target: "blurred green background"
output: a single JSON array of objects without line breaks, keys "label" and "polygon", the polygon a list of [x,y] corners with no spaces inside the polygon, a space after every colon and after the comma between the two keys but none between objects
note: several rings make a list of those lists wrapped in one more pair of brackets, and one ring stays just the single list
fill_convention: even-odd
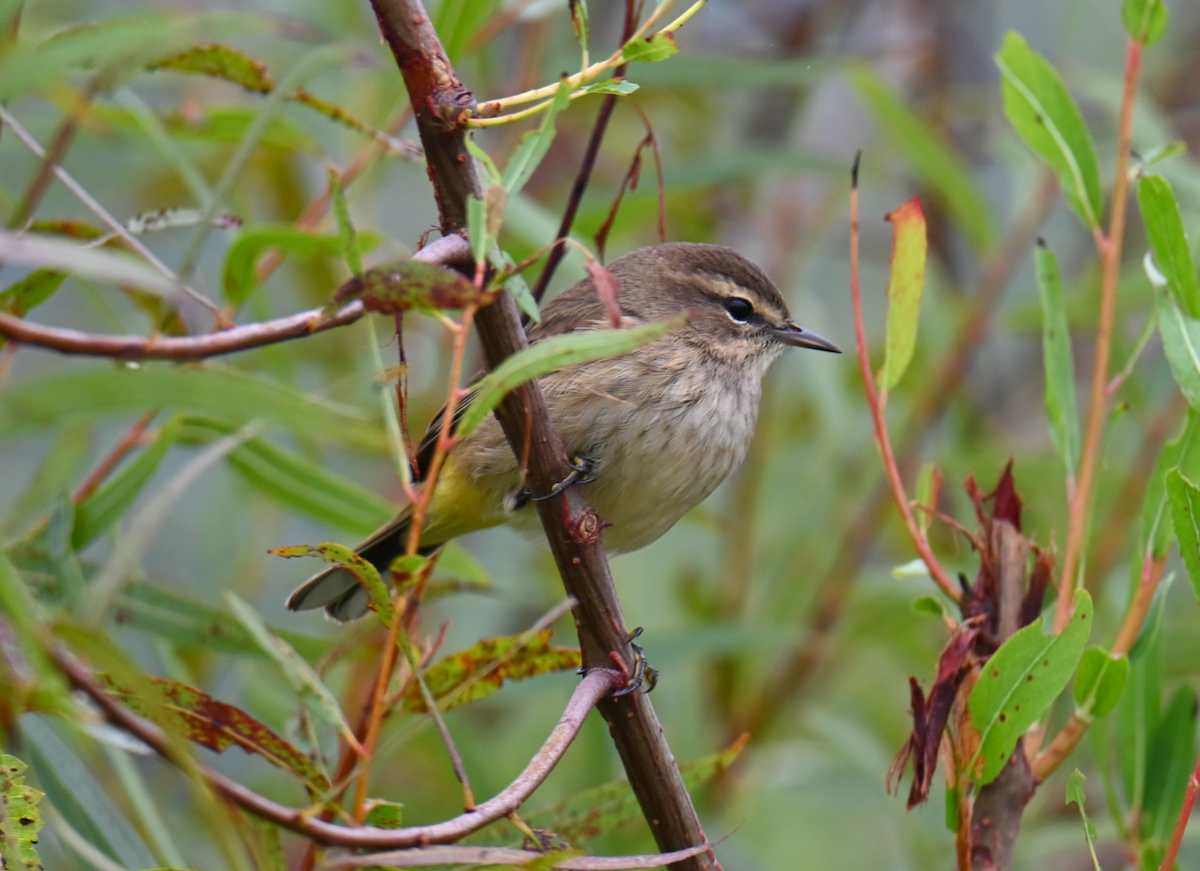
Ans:
[{"label": "blurred green background", "polygon": [[[663,163],[668,238],[731,245],[763,266],[780,286],[798,322],[851,349],[847,200],[851,162],[861,148],[862,261],[868,335],[881,337],[891,229],[881,218],[914,193],[927,205],[931,248],[917,359],[888,404],[894,440],[913,449],[906,471],[911,493],[920,462],[937,461],[947,478],[942,511],[975,525],[961,482],[972,473],[987,492],[1012,456],[1028,534],[1045,548],[1065,541],[1065,484],[1046,426],[1032,241],[1042,235],[1060,255],[1076,337],[1091,336],[1100,276],[1091,243],[1003,119],[993,53],[1013,28],[1055,64],[1083,109],[1110,179],[1125,43],[1116,0],[1048,4],[1021,0],[713,0],[680,31],[677,57],[628,70],[640,91],[619,101],[574,233],[591,246],[650,121]],[[951,867],[954,836],[944,828],[940,785],[929,805],[910,812],[883,788],[887,766],[910,730],[908,675],[930,684],[946,630],[911,602],[933,590],[923,572],[896,572],[915,556],[890,504],[880,502],[881,466],[853,357],[790,354],[769,375],[756,439],[746,466],[656,545],[612,561],[629,624],[645,626],[644,649],[662,675],[653,699],[677,758],[685,763],[728,746],[751,720],[755,733],[734,767],[695,794],[727,869],[915,869]],[[163,208],[196,208],[215,187],[271,99],[206,77],[127,69],[109,78],[75,60],[7,66],[6,107],[44,145],[77,117],[64,167],[119,220]],[[167,44],[227,43],[264,62],[276,81],[304,87],[373,127],[385,130],[407,100],[366,2],[131,3],[42,0],[24,6],[18,42],[31,49],[67,29],[123,21]],[[136,564],[136,576],[220,609],[227,589],[253,604],[274,628],[328,640],[366,631],[284,611],[283,600],[312,566],[267,556],[268,547],[332,540],[353,544],[363,530],[321,524],[221,461],[172,502]],[[4,353],[0,399],[36,395],[45,413],[0,421],[0,536],[10,545],[35,529],[149,409],[116,399],[126,381],[173,365],[128,366],[25,349]],[[315,432],[268,417],[261,436],[393,502],[400,497],[377,398],[371,328],[363,322],[307,339],[211,361],[205,367],[247,373],[339,409]],[[301,105],[280,100],[220,206],[245,226],[213,231],[200,251],[194,286],[219,300],[226,257],[239,237],[267,224],[289,224],[371,141]],[[1156,338],[1121,392],[1102,464],[1089,572],[1099,594],[1096,641],[1110,638],[1124,611],[1132,534],[1149,465],[1183,413]],[[481,101],[545,83],[580,63],[564,2],[447,0],[429,6],[462,79]],[[564,596],[545,546],[497,529],[464,539],[492,586],[436,600],[423,615],[427,634],[448,621],[443,653],[526,628]],[[1200,64],[1200,5],[1175,1],[1167,37],[1147,54],[1132,143],[1142,153],[1180,139],[1191,153],[1163,164],[1191,229],[1200,225]],[[478,797],[492,796],[517,773],[551,728],[576,678],[567,672],[513,684],[485,701],[447,714]],[[271,662],[112,623],[111,636],[150,673],[187,681],[285,731],[296,701]],[[410,253],[437,216],[422,162],[396,152],[376,161],[346,191],[355,226],[384,240],[367,255],[369,265]],[[370,794],[405,803],[405,824],[437,821],[458,812],[462,798],[434,728],[391,722]],[[601,97],[584,97],[561,115],[553,150],[508,211],[501,243],[519,259],[551,241]],[[1061,801],[1069,768],[1095,769],[1088,743],[1040,792],[1024,818],[1018,868],[1090,868],[1077,813]],[[290,258],[251,296],[238,320],[265,320],[323,304],[348,273],[336,253]],[[189,868],[232,868],[180,775],[160,760],[134,757]],[[144,308],[114,288],[72,279],[30,319],[93,332],[147,333],[154,324]],[[442,401],[449,343],[439,323],[416,315],[406,319],[412,427],[421,429]],[[595,716],[528,811],[623,776],[602,722]],[[1200,613],[1185,583],[1171,590],[1163,648],[1169,686],[1200,675]],[[1151,288],[1139,265],[1146,241],[1132,219],[1119,298],[1113,367],[1123,365],[1146,319]],[[638,189],[626,195],[609,240],[607,258],[658,240],[655,159],[643,151]],[[105,566],[143,509],[201,450],[177,445],[119,524],[79,553],[86,566]],[[0,212],[13,213],[39,163],[7,128],[0,137]],[[304,799],[287,776],[235,749],[210,762],[269,796],[298,805]],[[73,736],[74,748],[119,812],[138,818],[98,743]],[[616,45],[623,3],[591,3],[593,59]],[[648,851],[653,845],[639,820],[585,844],[596,853]],[[196,235],[195,226],[155,232],[145,240],[166,263],[178,266]],[[56,182],[36,210],[35,219],[94,219]],[[935,545],[949,569],[975,574],[970,545],[935,524]],[[1091,779],[1104,867],[1123,863],[1096,778]],[[87,868],[49,824],[40,845],[46,868]],[[82,412],[63,386],[85,372],[114,394]],[[475,140],[500,161],[512,150],[521,129],[495,128]],[[582,259],[572,253],[557,273],[555,289],[582,278]],[[386,366],[397,359],[388,321],[373,326]],[[180,312],[192,330],[208,329],[206,312],[189,302]],[[1076,363],[1081,386],[1090,372],[1089,341],[1080,338]],[[1198,838],[1189,834],[1180,865],[1200,864]],[[344,691],[351,669],[339,664],[326,679]],[[562,620],[555,642],[575,644],[570,620]],[[26,274],[10,264],[0,276],[6,288]],[[953,160],[930,150],[920,133],[939,141]],[[134,32],[128,54],[147,51]]]}]

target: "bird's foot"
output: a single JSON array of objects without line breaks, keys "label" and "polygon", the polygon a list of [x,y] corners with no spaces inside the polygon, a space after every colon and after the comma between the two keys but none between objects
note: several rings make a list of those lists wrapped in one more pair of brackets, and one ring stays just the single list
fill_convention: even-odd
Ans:
[{"label": "bird's foot", "polygon": [[616,698],[634,692],[644,685],[646,694],[651,692],[656,687],[659,671],[649,664],[645,657],[643,648],[633,641],[643,633],[643,627],[637,627],[630,633],[629,642],[634,661],[634,668],[625,687],[613,693],[612,697]]},{"label": "bird's foot", "polygon": [[533,496],[532,501],[544,501],[564,492],[573,486],[590,483],[596,480],[596,476],[593,472],[598,464],[592,457],[578,456],[571,459],[570,464],[572,471],[561,481],[553,485],[549,493],[541,496]]}]

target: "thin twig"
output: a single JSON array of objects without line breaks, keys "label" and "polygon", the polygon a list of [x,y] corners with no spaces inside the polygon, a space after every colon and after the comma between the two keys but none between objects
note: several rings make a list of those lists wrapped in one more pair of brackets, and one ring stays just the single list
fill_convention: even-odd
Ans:
[{"label": "thin twig", "polygon": [[[56,164],[53,169],[55,177],[87,208],[118,237],[159,272],[177,284],[181,290],[214,314],[220,327],[231,326],[228,318],[218,306],[187,284],[96,200],[64,169]],[[1,104],[0,117],[13,131],[28,149],[41,159],[46,160],[46,152],[36,140]]]},{"label": "thin twig", "polygon": [[859,237],[857,176],[860,154],[856,156],[853,172],[853,184],[850,197],[851,247],[851,290],[854,313],[859,363],[875,428],[876,440],[881,452],[894,499],[900,511],[909,534],[932,578],[948,597],[956,601],[961,598],[961,590],[949,578],[932,552],[927,538],[916,523],[893,452],[880,399],[876,391],[867,350],[860,289],[858,257]]},{"label": "thin twig", "polygon": [[[556,270],[565,253],[563,242],[570,234],[577,212],[587,188],[597,157],[618,98],[616,94],[608,94],[605,98],[597,115],[590,137],[569,195],[557,235],[538,280],[532,292],[535,300],[541,301]],[[622,45],[629,40],[636,26],[636,0],[625,0],[625,14],[622,37]],[[615,70],[615,76],[623,76],[626,68],[623,64]]]},{"label": "thin twig", "polygon": [[149,425],[160,410],[154,408],[138,420],[74,493],[73,500],[76,506],[83,502],[111,473],[123,459],[140,441]]},{"label": "thin twig", "polygon": [[1117,144],[1116,168],[1111,219],[1107,234],[1096,231],[1097,249],[1102,261],[1102,286],[1089,410],[1079,468],[1078,485],[1070,504],[1068,536],[1060,578],[1060,591],[1055,613],[1054,632],[1061,632],[1071,620],[1074,598],[1072,592],[1079,582],[1076,576],[1085,544],[1096,468],[1100,453],[1100,445],[1108,415],[1108,373],[1128,197],[1128,165],[1134,104],[1143,47],[1131,37],[1128,41],[1124,88]]},{"label": "thin twig", "polygon": [[[621,685],[621,676],[613,670],[597,669],[589,672],[575,690],[555,728],[526,768],[507,788],[469,813],[433,825],[395,829],[383,829],[366,826],[348,828],[313,818],[306,810],[288,807],[270,800],[204,766],[188,760],[187,768],[198,773],[223,797],[253,814],[325,845],[364,849],[393,849],[452,842],[505,817],[520,806],[548,776],[574,739],[591,709]],[[180,763],[171,737],[156,725],[135,715],[102,689],[88,668],[61,648],[52,648],[49,652],[59,668],[75,686],[91,698],[111,722],[125,729],[171,761]]]},{"label": "thin twig", "polygon": [[[23,343],[64,353],[109,357],[126,360],[197,360],[282,342],[353,323],[366,313],[362,302],[356,300],[331,313],[323,309],[315,309],[270,321],[240,326],[200,336],[121,336],[94,334],[39,325],[0,311],[0,335]],[[447,265],[459,265],[470,261],[470,245],[460,236],[451,234],[414,253],[413,259]]]},{"label": "thin twig", "polygon": [[10,217],[8,224],[9,228],[21,228],[30,220],[44,196],[54,175],[54,170],[62,161],[74,140],[83,116],[106,77],[102,73],[92,77],[84,91],[73,102],[68,112],[52,138],[49,149],[41,158],[41,162],[34,177],[28,186],[24,195]]}]

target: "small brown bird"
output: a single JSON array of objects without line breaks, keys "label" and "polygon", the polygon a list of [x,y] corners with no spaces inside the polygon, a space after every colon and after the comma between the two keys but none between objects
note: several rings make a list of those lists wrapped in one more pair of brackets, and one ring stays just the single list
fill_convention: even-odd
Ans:
[{"label": "small brown bird", "polygon": [[[688,511],[708,496],[743,459],[753,436],[764,373],[786,346],[839,352],[835,344],[794,324],[779,290],[759,268],[732,249],[705,244],[669,243],[638,249],[607,266],[619,283],[622,326],[631,326],[689,311],[689,320],[677,331],[625,355],[572,366],[542,377],[541,382],[556,427],[571,457],[579,459],[590,479],[586,497],[599,514],[613,525],[603,533],[605,547],[614,554],[639,549],[658,539]],[[540,531],[539,519],[521,482],[517,462],[495,417],[491,417],[448,453],[419,543],[426,553],[465,533],[502,524]],[[365,613],[367,597],[350,571],[335,566],[314,576],[290,595],[286,606],[293,611],[323,608],[336,621],[352,620]],[[572,286],[545,307],[542,322],[529,329],[529,340],[611,326],[590,276]],[[406,546],[411,509],[407,507],[355,549],[383,573]],[[441,421],[435,419],[419,453],[430,454]]]}]

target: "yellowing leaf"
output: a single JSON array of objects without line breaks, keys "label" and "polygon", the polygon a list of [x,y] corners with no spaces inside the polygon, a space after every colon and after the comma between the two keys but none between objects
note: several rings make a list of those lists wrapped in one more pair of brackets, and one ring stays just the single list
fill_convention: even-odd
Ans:
[{"label": "yellowing leaf", "polygon": [[[507,636],[482,641],[468,649],[452,655],[431,667],[425,674],[425,682],[442,711],[482,699],[499,690],[504,681],[528,678],[550,671],[578,668],[581,663],[580,651],[568,648],[551,647],[548,642],[553,631],[548,629],[529,639],[519,636]],[[418,686],[413,685],[404,704],[410,710],[424,713],[427,709]]]},{"label": "yellowing leaf", "polygon": [[915,196],[886,216],[895,228],[891,275],[887,292],[889,302],[884,363],[878,377],[883,394],[898,383],[911,361],[916,341],[927,253],[926,223],[922,206]]}]

